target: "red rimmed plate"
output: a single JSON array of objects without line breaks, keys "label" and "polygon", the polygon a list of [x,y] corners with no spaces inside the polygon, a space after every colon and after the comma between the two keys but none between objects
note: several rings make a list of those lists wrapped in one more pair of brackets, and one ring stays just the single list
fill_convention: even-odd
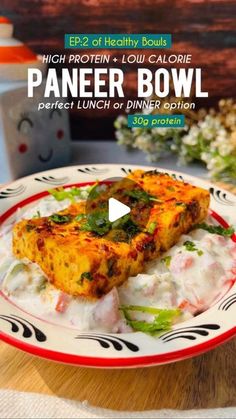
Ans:
[{"label": "red rimmed plate", "polygon": [[[142,333],[108,334],[91,332],[85,333],[78,332],[74,329],[49,323],[26,312],[17,306],[12,304],[4,295],[0,293],[0,339],[18,348],[38,356],[60,362],[77,365],[93,367],[122,368],[154,365],[172,362],[197,355],[213,348],[231,338],[236,334],[235,318],[236,312],[236,285],[233,285],[226,295],[216,305],[200,315],[182,323],[174,326],[172,330],[159,337],[152,337]],[[62,168],[40,173],[20,179],[0,190],[0,224],[7,224],[14,220],[17,208],[24,207],[47,195],[47,190],[53,187],[83,184],[90,184],[106,178],[122,176],[138,168],[149,170],[157,169],[152,167],[143,167],[112,165],[95,165],[91,166],[78,166]],[[225,227],[229,224],[235,224],[236,197],[229,193],[202,180],[182,173],[159,169],[195,185],[209,189],[211,196],[211,205],[212,215],[218,223]],[[236,241],[235,235],[232,240]]]}]

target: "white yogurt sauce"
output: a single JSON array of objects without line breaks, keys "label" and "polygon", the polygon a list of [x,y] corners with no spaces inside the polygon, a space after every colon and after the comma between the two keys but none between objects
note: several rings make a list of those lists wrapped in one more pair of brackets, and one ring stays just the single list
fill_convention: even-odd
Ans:
[{"label": "white yogurt sauce", "polygon": [[[215,234],[211,234],[201,230],[196,230],[188,235],[182,235],[178,243],[157,260],[148,264],[146,272],[130,278],[127,282],[120,287],[119,292],[121,300],[123,304],[137,304],[162,308],[168,308],[179,307],[192,314],[206,310],[210,306],[226,292],[232,284],[236,275],[236,245],[231,240]],[[195,245],[196,251],[187,251],[184,243],[189,241]]]},{"label": "white yogurt sauce", "polygon": [[[181,308],[183,312],[180,321],[207,309],[221,297],[229,289],[236,277],[236,245],[231,239],[208,233],[202,230],[196,230],[187,235],[182,236],[177,244],[159,258],[146,266],[145,272],[134,277],[130,277],[117,291],[113,290],[99,301],[89,301],[82,298],[74,298],[66,295],[47,282],[44,275],[39,266],[26,260],[18,261],[12,253],[12,237],[11,226],[4,226],[0,231],[0,279],[2,291],[7,295],[10,300],[28,312],[50,322],[76,328],[82,331],[87,331],[91,329],[116,332],[123,332],[132,330],[127,325],[119,310],[119,305],[139,305],[158,308]],[[57,202],[51,195],[41,200],[33,207],[22,213],[22,210],[18,211],[16,219],[31,218],[39,212],[40,216],[47,216],[69,206],[70,200]],[[144,319],[143,313],[135,313],[135,319]],[[82,198],[86,198],[86,189]],[[190,242],[190,250],[186,243]],[[151,316],[146,314],[145,319]]]}]

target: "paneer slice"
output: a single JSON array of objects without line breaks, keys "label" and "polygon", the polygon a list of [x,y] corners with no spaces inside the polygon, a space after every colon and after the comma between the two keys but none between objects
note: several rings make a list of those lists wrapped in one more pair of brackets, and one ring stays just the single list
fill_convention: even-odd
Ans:
[{"label": "paneer slice", "polygon": [[[39,219],[24,220],[16,224],[14,228],[13,243],[14,254],[20,259],[25,257],[39,265],[52,284],[66,293],[76,296],[81,296],[93,298],[97,298],[106,293],[114,287],[120,285],[131,275],[135,275],[143,269],[144,257],[144,253],[135,251],[129,243],[119,242],[114,242],[104,237],[95,237],[92,233],[79,230],[78,222],[74,221],[60,225],[49,221],[48,217],[38,218]],[[74,215],[80,213],[81,207],[79,203],[73,205],[66,210],[59,213],[61,215]]]},{"label": "paneer slice", "polygon": [[150,171],[146,172],[138,170],[129,175],[128,177],[142,187],[146,192],[160,199],[160,203],[153,206],[149,221],[149,225],[153,222],[157,224],[155,235],[158,239],[161,250],[166,251],[177,242],[181,234],[189,232],[192,227],[206,218],[210,202],[210,195],[208,191],[202,188],[197,187],[183,181],[178,181],[166,173],[155,171]]},{"label": "paneer slice", "polygon": [[73,204],[65,210],[58,213],[60,222],[56,222],[57,218],[45,217],[21,221],[14,226],[13,233],[13,252],[18,259],[26,258],[38,264],[54,286],[71,295],[92,298],[98,298],[109,291],[115,286],[119,286],[130,276],[134,276],[141,272],[145,269],[145,262],[154,259],[177,242],[181,234],[186,233],[197,223],[202,221],[206,217],[209,204],[209,192],[205,190],[174,179],[168,175],[154,172],[135,171],[128,177],[138,183],[146,193],[157,198],[152,207],[146,229],[138,233],[128,242],[114,238],[114,230],[103,236],[96,235],[92,232],[81,230],[81,224],[83,220],[77,215],[85,213],[85,201]]}]

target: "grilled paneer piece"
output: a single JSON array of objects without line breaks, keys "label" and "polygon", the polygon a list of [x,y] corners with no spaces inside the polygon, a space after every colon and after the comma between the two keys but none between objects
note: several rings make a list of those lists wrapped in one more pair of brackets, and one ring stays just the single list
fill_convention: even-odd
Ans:
[{"label": "grilled paneer piece", "polygon": [[207,190],[194,186],[183,181],[179,181],[165,173],[154,171],[145,172],[138,170],[127,176],[139,185],[147,192],[160,200],[159,204],[155,204],[151,212],[149,223],[156,222],[157,226],[155,233],[156,238],[160,245],[161,250],[166,251],[177,242],[181,234],[186,233],[197,223],[206,218],[210,201],[210,195]]},{"label": "grilled paneer piece", "polygon": [[78,203],[70,206],[68,209],[57,214],[58,219],[65,220],[69,218],[70,221],[58,223],[55,217],[53,217],[54,221],[47,217],[22,221],[15,225],[14,229],[13,244],[14,252],[17,258],[21,258],[26,257],[30,260],[37,263],[47,276],[50,282],[63,291],[67,293],[75,296],[79,295],[87,297],[99,297],[107,292],[115,286],[122,284],[129,275],[136,275],[142,268],[144,255],[133,250],[129,243],[112,241],[104,237],[95,235],[91,232],[80,230],[80,223],[72,218],[80,213],[82,204]]},{"label": "grilled paneer piece", "polygon": [[21,221],[14,226],[13,235],[13,251],[17,258],[21,259],[25,257],[39,265],[50,281],[58,288],[71,295],[92,298],[97,298],[108,292],[115,286],[119,286],[130,276],[134,276],[144,270],[145,262],[154,259],[162,252],[177,242],[181,234],[187,232],[197,223],[201,221],[206,217],[209,204],[209,193],[205,190],[174,179],[168,175],[156,172],[134,171],[128,177],[140,185],[144,193],[129,193],[129,205],[134,208],[136,203],[145,213],[145,207],[151,203],[150,214],[146,229],[140,231],[130,219],[122,225],[110,226],[103,231],[94,231],[87,219],[85,213],[85,202],[75,203],[65,210],[51,216]]}]

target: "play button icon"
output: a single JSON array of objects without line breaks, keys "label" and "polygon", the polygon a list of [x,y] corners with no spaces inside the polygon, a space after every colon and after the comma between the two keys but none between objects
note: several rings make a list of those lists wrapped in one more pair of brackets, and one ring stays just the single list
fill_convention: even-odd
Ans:
[{"label": "play button icon", "polygon": [[141,186],[127,177],[122,178],[107,178],[92,185],[86,203],[86,216],[85,229],[95,235],[104,237],[108,240],[116,242],[131,242],[136,235],[142,232],[146,232],[146,228],[153,205],[153,201],[146,191],[144,191]]},{"label": "play button icon", "polygon": [[131,210],[130,207],[124,204],[118,200],[114,198],[110,198],[108,201],[108,218],[110,222],[112,222],[116,221],[120,218],[130,213]]}]

